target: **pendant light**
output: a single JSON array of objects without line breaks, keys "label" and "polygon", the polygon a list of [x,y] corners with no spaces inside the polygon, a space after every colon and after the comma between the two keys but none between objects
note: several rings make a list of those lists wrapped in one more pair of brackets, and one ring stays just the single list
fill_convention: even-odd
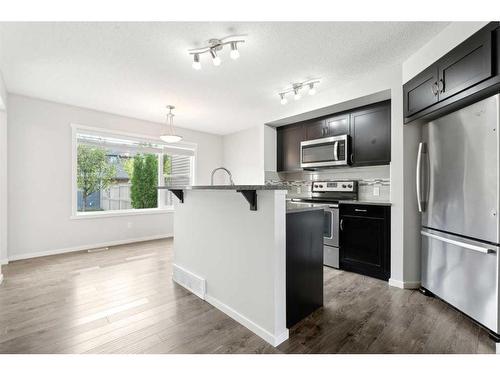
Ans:
[{"label": "pendant light", "polygon": [[168,104],[166,108],[170,111],[167,114],[166,128],[165,131],[160,137],[161,140],[167,143],[173,143],[178,142],[182,140],[181,136],[175,134],[173,123],[173,119],[174,115],[172,112],[173,109],[175,109],[175,106],[169,105]]}]

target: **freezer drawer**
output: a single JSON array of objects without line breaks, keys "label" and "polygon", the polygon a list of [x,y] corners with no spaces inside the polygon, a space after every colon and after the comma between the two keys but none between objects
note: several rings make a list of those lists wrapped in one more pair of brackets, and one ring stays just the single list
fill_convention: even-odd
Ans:
[{"label": "freezer drawer", "polygon": [[336,268],[338,269],[339,267],[339,247],[324,246],[324,265]]},{"label": "freezer drawer", "polygon": [[498,275],[499,266],[498,247],[431,230],[423,229],[422,234],[422,286],[491,330],[499,334],[499,298]]}]

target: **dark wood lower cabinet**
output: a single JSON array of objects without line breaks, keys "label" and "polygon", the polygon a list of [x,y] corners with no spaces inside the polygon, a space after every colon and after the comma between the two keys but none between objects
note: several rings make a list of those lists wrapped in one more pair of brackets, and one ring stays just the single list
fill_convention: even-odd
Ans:
[{"label": "dark wood lower cabinet", "polygon": [[287,213],[286,218],[286,311],[287,328],[291,327],[323,305],[323,230],[324,210],[319,210],[306,211]]},{"label": "dark wood lower cabinet", "polygon": [[385,280],[390,279],[390,206],[385,206],[340,204],[340,228],[339,232],[340,250],[340,268],[344,270],[350,271]]}]

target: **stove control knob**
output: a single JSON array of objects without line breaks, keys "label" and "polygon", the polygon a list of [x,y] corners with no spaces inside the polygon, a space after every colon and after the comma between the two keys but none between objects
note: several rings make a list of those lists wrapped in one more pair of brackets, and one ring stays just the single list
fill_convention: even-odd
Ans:
[{"label": "stove control knob", "polygon": [[323,188],[323,185],[319,185],[320,188]]},{"label": "stove control knob", "polygon": [[342,186],[342,188],[346,188],[347,187],[344,183]]},{"label": "stove control knob", "polygon": [[352,184],[349,184],[348,187],[351,188],[352,188]]}]

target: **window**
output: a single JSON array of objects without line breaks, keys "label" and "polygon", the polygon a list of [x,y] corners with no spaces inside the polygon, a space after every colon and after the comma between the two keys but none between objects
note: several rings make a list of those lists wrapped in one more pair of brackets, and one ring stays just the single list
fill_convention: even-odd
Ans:
[{"label": "window", "polygon": [[195,151],[195,145],[186,143],[171,145],[164,144],[161,140],[122,133],[109,133],[102,130],[84,127],[73,126],[74,148],[73,182],[74,190],[73,211],[76,216],[100,215],[105,214],[151,212],[171,208],[173,204],[173,195],[168,191],[156,187],[168,185],[188,185],[193,183],[193,175]]}]

